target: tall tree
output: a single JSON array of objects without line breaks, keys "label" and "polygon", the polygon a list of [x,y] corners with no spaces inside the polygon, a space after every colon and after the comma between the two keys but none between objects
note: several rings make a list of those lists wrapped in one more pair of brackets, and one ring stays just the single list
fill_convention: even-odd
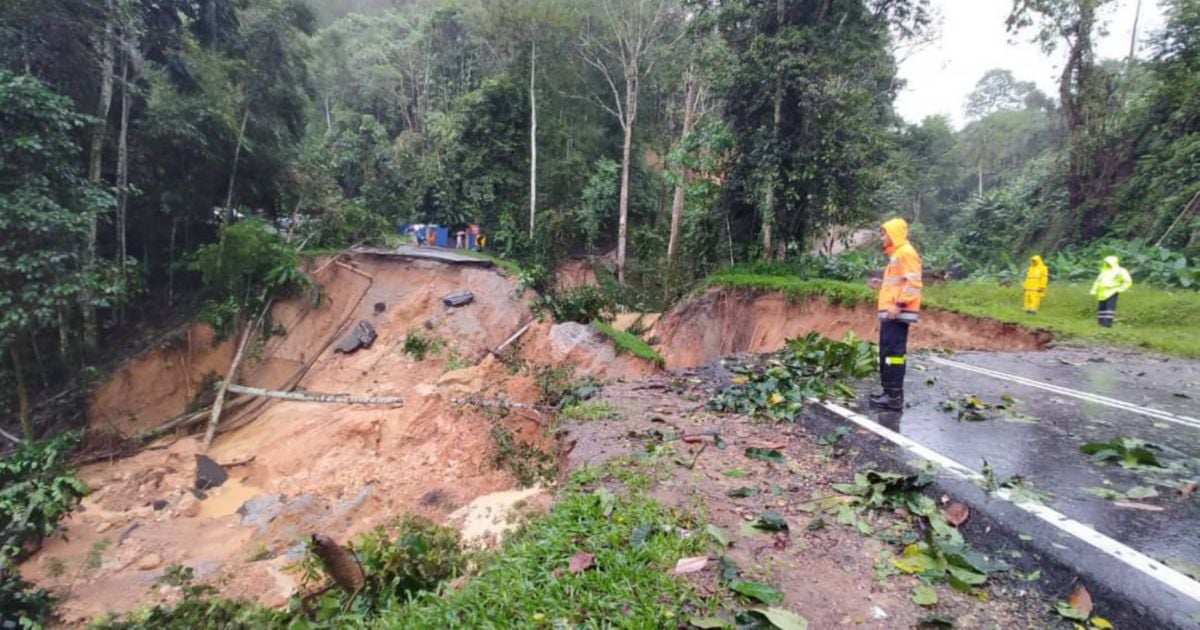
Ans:
[{"label": "tall tree", "polygon": [[0,70],[0,231],[5,235],[0,241],[0,344],[11,359],[18,383],[18,409],[26,438],[34,438],[22,351],[31,335],[56,322],[60,312],[88,292],[96,291],[88,263],[90,230],[99,211],[111,207],[111,198],[103,187],[84,177],[78,165],[78,149],[72,138],[95,121],[76,113],[70,100],[55,94],[37,79]]},{"label": "tall tree", "polygon": [[1114,0],[1014,0],[1013,8],[1006,21],[1010,33],[1036,26],[1035,39],[1048,54],[1054,51],[1061,45],[1066,47],[1066,59],[1059,80],[1059,93],[1064,125],[1068,139],[1068,201],[1073,210],[1085,205],[1093,156],[1088,146],[1103,126],[1107,103],[1103,82],[1098,75],[1094,51],[1093,38],[1100,27],[1099,10]]},{"label": "tall tree", "polygon": [[578,48],[582,60],[603,78],[612,99],[600,96],[597,101],[602,108],[616,118],[623,133],[616,264],[619,283],[625,284],[630,178],[634,129],[638,118],[639,92],[643,79],[650,74],[665,51],[684,34],[678,4],[672,0],[595,0],[597,7],[586,16]]}]

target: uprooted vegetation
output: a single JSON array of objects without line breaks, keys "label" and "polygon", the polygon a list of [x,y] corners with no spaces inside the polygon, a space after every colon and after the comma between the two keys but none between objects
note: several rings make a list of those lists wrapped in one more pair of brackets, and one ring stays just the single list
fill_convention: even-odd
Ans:
[{"label": "uprooted vegetation", "polygon": [[878,370],[878,352],[876,346],[849,333],[843,341],[828,340],[812,332],[804,337],[789,340],[785,350],[772,356],[763,357],[758,363],[736,368],[731,387],[710,400],[709,407],[715,411],[737,412],[755,416],[760,415],[779,420],[795,420],[810,399],[853,398],[855,392],[843,379],[862,379]]}]

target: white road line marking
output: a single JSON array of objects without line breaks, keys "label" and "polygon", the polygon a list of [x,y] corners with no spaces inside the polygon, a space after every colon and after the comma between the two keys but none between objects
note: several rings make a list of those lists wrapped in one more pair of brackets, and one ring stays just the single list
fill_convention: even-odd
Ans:
[{"label": "white road line marking", "polygon": [[931,362],[999,379],[1037,388],[1086,401],[1095,403],[1169,422],[1193,428],[1200,429],[1200,419],[1180,415],[1165,411],[1149,408],[1099,395],[1042,382],[1023,377],[933,356],[925,358]]},{"label": "white road line marking", "polygon": [[[1016,501],[1006,489],[999,489],[990,496],[1007,501],[1063,532],[1076,538],[1105,554],[1188,597],[1195,602],[1200,603],[1200,583],[1177,571],[1100,532],[1049,507],[1033,502]],[[950,458],[905,436],[899,434],[875,422],[869,418],[834,403],[812,400],[841,417],[905,449],[916,456],[934,463],[941,468],[969,481],[983,480],[982,475]]]}]

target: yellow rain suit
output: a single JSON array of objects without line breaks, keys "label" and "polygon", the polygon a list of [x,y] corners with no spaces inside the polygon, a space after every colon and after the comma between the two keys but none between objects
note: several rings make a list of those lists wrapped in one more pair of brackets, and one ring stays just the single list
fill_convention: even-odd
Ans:
[{"label": "yellow rain suit", "polygon": [[888,310],[894,306],[900,310],[898,320],[907,323],[913,323],[917,321],[921,303],[922,277],[922,266],[920,256],[908,240],[908,223],[903,219],[896,218],[888,221],[882,225],[892,244],[884,250],[889,257],[889,262],[885,268],[877,304],[880,320],[888,319]]},{"label": "yellow rain suit", "polygon": [[1048,269],[1040,256],[1034,255],[1031,259],[1030,266],[1024,282],[1024,310],[1029,313],[1035,313],[1040,307],[1045,295],[1049,277]]},{"label": "yellow rain suit", "polygon": [[1120,266],[1118,258],[1114,256],[1109,256],[1104,259],[1101,270],[1092,287],[1090,293],[1098,299],[1098,324],[1103,327],[1112,327],[1114,323],[1118,297],[1132,286],[1132,280],[1128,271]]}]

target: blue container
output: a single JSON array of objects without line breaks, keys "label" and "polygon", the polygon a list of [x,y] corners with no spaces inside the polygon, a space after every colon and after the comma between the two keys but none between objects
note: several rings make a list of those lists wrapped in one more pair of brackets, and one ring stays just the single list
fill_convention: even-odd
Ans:
[{"label": "blue container", "polygon": [[447,248],[451,247],[449,228],[439,226],[439,227],[434,228],[436,233],[436,246],[443,248]]}]

